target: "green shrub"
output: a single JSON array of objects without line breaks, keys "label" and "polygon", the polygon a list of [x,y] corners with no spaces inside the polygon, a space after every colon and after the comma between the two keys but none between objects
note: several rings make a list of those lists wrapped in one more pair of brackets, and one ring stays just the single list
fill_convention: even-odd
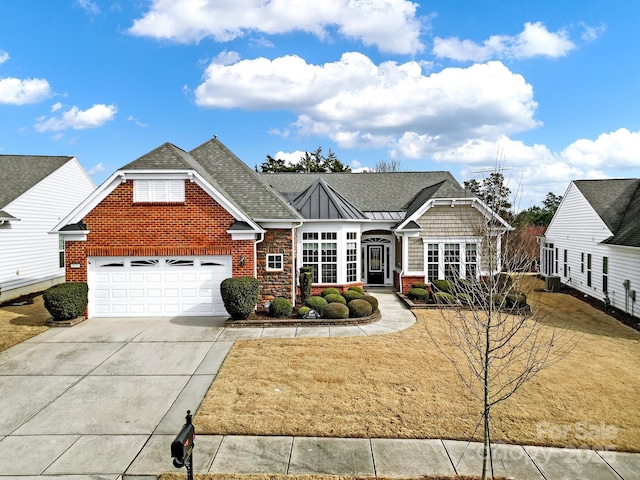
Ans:
[{"label": "green shrub", "polygon": [[340,294],[340,292],[337,288],[331,287],[327,287],[329,288],[326,288],[321,291],[321,295],[322,297],[326,297],[327,295],[336,294]]},{"label": "green shrub", "polygon": [[312,309],[306,306],[301,306],[297,311],[297,313],[298,317],[302,318]]},{"label": "green shrub", "polygon": [[522,292],[518,292],[514,291],[509,293],[505,296],[505,300],[508,305],[516,307],[521,308],[527,305],[527,295]]},{"label": "green shrub", "polygon": [[426,283],[422,282],[416,282],[412,284],[411,289],[417,288],[422,289],[427,289],[427,287]]},{"label": "green shrub", "polygon": [[327,305],[328,303],[323,297],[319,296],[310,296],[305,303],[305,306],[315,310],[319,313],[321,312],[323,307]]},{"label": "green shrub", "polygon": [[88,302],[88,287],[86,283],[82,282],[65,282],[51,287],[44,291],[43,296],[45,307],[52,316],[54,320],[70,320],[80,316],[84,313]]},{"label": "green shrub", "polygon": [[335,303],[330,303],[324,306],[321,313],[323,318],[334,319],[345,319],[349,317],[350,312],[349,308],[345,305],[341,303],[333,302]]},{"label": "green shrub", "polygon": [[363,295],[360,299],[360,300],[364,300],[368,302],[372,305],[372,311],[377,313],[378,309],[378,299],[370,295]]},{"label": "green shrub", "polygon": [[492,295],[491,294],[490,298],[494,305],[499,306],[499,307],[504,305],[505,301],[505,296],[499,293],[496,293]]},{"label": "green shrub", "polygon": [[225,308],[234,320],[239,320],[246,319],[254,310],[258,300],[259,288],[259,284],[258,280],[252,277],[244,276],[246,277],[238,277],[228,278],[222,281],[221,286],[221,294]]},{"label": "green shrub", "polygon": [[495,290],[496,292],[503,293],[507,292],[511,290],[513,286],[513,280],[509,274],[502,272],[498,273],[494,276]]},{"label": "green shrub", "polygon": [[417,288],[412,288],[408,293],[407,295],[409,299],[413,300],[428,301],[429,297],[429,291],[425,289]]},{"label": "green shrub", "polygon": [[329,294],[324,296],[324,298],[327,302],[328,303],[341,303],[344,305],[348,304],[346,300],[342,295],[338,294]]},{"label": "green shrub", "polygon": [[373,309],[371,303],[365,300],[359,299],[355,299],[350,301],[347,305],[349,312],[349,317],[355,318],[368,316],[372,314]]},{"label": "green shrub", "polygon": [[460,302],[461,303],[465,305],[471,305],[474,303],[472,295],[465,293],[459,293],[455,296]]},{"label": "green shrub", "polygon": [[280,298],[276,298],[270,302],[269,311],[270,315],[278,318],[287,317],[292,314],[293,307],[292,303],[287,299],[283,297],[278,297]]},{"label": "green shrub", "polygon": [[359,286],[352,286],[348,288],[348,290],[352,290],[357,292],[361,294],[365,293],[364,292],[363,288]]},{"label": "green shrub", "polygon": [[448,293],[452,293],[453,291],[453,283],[448,280],[438,279],[440,280],[436,280],[432,281],[432,283],[436,290],[442,292]]},{"label": "green shrub", "polygon": [[355,290],[348,290],[344,292],[343,292],[342,296],[344,297],[347,302],[347,304],[352,300],[360,298],[363,294]]},{"label": "green shrub", "polygon": [[455,298],[452,294],[445,292],[440,291],[434,293],[434,297],[436,301],[436,303],[445,304],[453,304],[457,303]]}]

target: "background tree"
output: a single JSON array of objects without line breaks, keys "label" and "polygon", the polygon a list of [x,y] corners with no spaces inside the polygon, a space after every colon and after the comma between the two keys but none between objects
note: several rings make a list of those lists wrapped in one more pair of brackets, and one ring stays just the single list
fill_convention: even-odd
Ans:
[{"label": "background tree", "polygon": [[562,199],[562,197],[549,192],[543,202],[543,207],[537,206],[532,206],[525,210],[523,210],[516,215],[513,222],[515,226],[519,228],[529,226],[547,227],[550,222]]},{"label": "background tree", "polygon": [[504,184],[505,179],[503,174],[499,172],[492,172],[489,176],[485,178],[480,182],[474,179],[464,181],[464,187],[470,194],[477,197],[492,208],[492,210],[505,219],[510,219],[510,210],[512,205],[509,199],[511,192],[509,188]]},{"label": "background tree", "polygon": [[[494,406],[509,399],[518,389],[545,368],[558,361],[569,353],[575,342],[565,337],[568,329],[556,328],[544,323],[545,313],[538,304],[531,302],[532,284],[536,277],[522,273],[530,269],[527,246],[514,241],[499,245],[498,237],[505,227],[495,217],[489,221],[469,219],[469,223],[481,238],[482,263],[485,269],[501,260],[503,272],[491,271],[484,276],[468,275],[466,279],[455,280],[445,286],[453,297],[440,296],[445,301],[454,299],[458,306],[442,308],[443,326],[426,328],[442,328],[451,345],[434,342],[439,351],[451,362],[462,382],[482,405],[481,422],[483,426],[483,460],[482,479],[486,479],[492,469],[491,446],[491,413]],[[488,206],[496,211],[506,203],[498,195],[489,196]],[[497,208],[492,202],[499,202]]]},{"label": "background tree", "polygon": [[401,164],[400,160],[394,159],[389,159],[387,160],[381,160],[377,161],[374,167],[374,172],[397,172],[401,171],[400,164]]},{"label": "background tree", "polygon": [[[275,159],[270,155],[266,155],[266,161],[260,165],[260,172],[265,173],[292,172],[347,172],[351,171],[350,167],[344,165],[330,149],[328,155],[324,156],[322,152],[322,147],[318,147],[314,152],[305,152],[298,162],[294,163],[289,163],[281,159]],[[254,170],[258,171],[257,165]]]}]

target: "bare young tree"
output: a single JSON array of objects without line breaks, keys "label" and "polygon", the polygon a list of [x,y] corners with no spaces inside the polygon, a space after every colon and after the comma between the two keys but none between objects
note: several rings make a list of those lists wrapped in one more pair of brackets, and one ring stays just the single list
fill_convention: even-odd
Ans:
[{"label": "bare young tree", "polygon": [[378,160],[374,167],[374,172],[397,172],[401,171],[400,167],[401,161],[397,159],[390,159],[388,160]]},{"label": "bare young tree", "polygon": [[[496,215],[487,221],[469,220],[475,222],[473,228],[481,239],[479,268],[466,268],[465,277],[433,282],[437,300],[442,304],[441,310],[446,324],[445,335],[453,347],[436,343],[437,348],[452,364],[462,382],[482,404],[483,442],[483,460],[482,479],[486,480],[491,466],[491,411],[495,405],[508,399],[524,384],[545,368],[558,361],[569,353],[575,342],[566,337],[567,329],[554,328],[544,323],[544,312],[527,297],[525,281],[533,278],[528,272],[532,261],[526,244],[513,241],[505,243],[500,241],[501,234],[505,232],[505,224]],[[459,276],[461,272],[454,269],[453,273]]]}]

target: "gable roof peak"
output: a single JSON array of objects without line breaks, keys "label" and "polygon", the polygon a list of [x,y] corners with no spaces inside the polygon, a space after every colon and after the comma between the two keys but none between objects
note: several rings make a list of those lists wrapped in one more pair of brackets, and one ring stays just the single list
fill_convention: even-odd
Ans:
[{"label": "gable roof peak", "polygon": [[368,218],[359,209],[341,195],[322,178],[316,178],[312,184],[296,198],[292,201],[292,205],[306,218],[327,220],[334,219],[345,219],[360,220]]}]

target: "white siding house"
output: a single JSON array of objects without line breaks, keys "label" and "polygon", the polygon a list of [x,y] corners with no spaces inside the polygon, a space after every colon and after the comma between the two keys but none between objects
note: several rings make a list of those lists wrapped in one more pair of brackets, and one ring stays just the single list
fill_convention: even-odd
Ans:
[{"label": "white siding house", "polygon": [[640,179],[589,180],[575,181],[570,184],[541,242],[541,274],[548,276],[559,276],[562,283],[629,313],[640,317],[640,309],[636,299],[636,292],[640,291]]},{"label": "white siding house", "polygon": [[67,157],[0,155],[0,302],[11,300],[22,295],[43,290],[56,283],[64,281],[64,246],[58,235],[49,234],[59,221],[94,190],[94,184],[76,158]]}]

